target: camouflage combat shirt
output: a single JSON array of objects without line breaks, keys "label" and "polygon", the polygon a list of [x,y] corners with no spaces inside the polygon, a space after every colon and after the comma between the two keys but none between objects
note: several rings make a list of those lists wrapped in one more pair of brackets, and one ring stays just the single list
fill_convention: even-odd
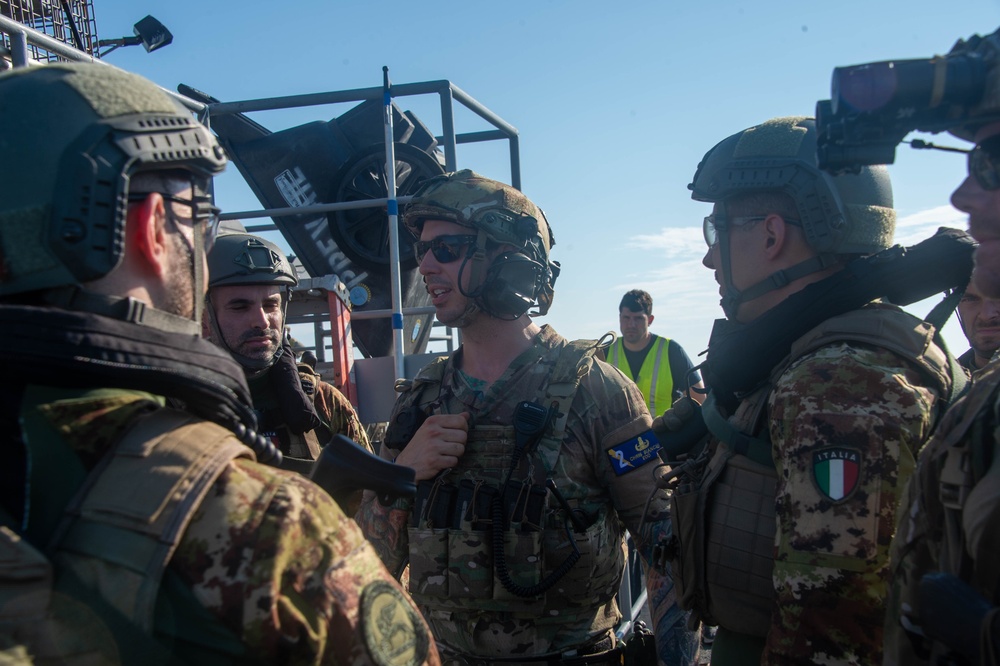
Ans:
[{"label": "camouflage combat shirt", "polygon": [[[194,514],[167,568],[194,592],[194,597],[261,662],[288,664],[386,664],[413,666],[420,633],[428,631],[415,608],[352,522],[326,493],[297,474],[279,470],[238,458],[223,470]],[[45,544],[71,494],[136,415],[160,407],[162,399],[138,391],[37,389],[28,388],[24,404],[27,441],[31,441],[38,465],[33,465],[26,535]],[[38,446],[69,446],[81,463],[79,472],[45,469],[46,455],[37,456]],[[423,664],[441,663],[432,640]]]},{"label": "camouflage combat shirt", "polygon": [[761,664],[813,663],[870,665],[881,662],[889,547],[895,524],[895,512],[906,482],[913,470],[916,453],[928,436],[934,421],[936,395],[920,372],[893,353],[877,347],[843,343],[825,346],[795,361],[777,381],[768,401],[772,453],[777,473],[775,566],[773,576],[776,600]]},{"label": "camouflage combat shirt", "polygon": [[[919,454],[917,471],[911,479],[900,507],[897,529],[891,552],[891,586],[885,626],[885,665],[935,663],[933,657],[941,657],[943,648],[904,630],[903,619],[919,626],[918,584],[924,574],[938,571],[957,575],[970,585],[994,607],[1000,605],[1000,482],[1000,436],[1000,365],[993,361],[976,373],[974,382],[965,397],[946,413],[933,437]],[[957,458],[950,469],[945,469],[950,455]],[[995,660],[982,662],[996,664]]]},{"label": "camouflage combat shirt", "polygon": [[[592,515],[604,512],[618,528],[599,536],[605,543],[595,545],[599,569],[617,566],[608,583],[589,601],[573,594],[587,587],[588,581],[578,580],[578,589],[558,584],[546,592],[543,607],[529,613],[504,610],[497,602],[504,592],[494,585],[492,598],[452,600],[451,608],[443,611],[440,600],[426,607],[420,599],[431,603],[427,596],[415,597],[444,655],[455,653],[493,658],[513,658],[555,654],[586,645],[611,630],[621,617],[612,598],[621,579],[622,524],[636,537],[638,551],[648,561],[653,544],[669,529],[666,494],[656,486],[656,456],[625,470],[617,464],[618,449],[648,432],[652,423],[640,391],[618,369],[597,360],[582,378],[571,407],[553,479],[570,504]],[[471,413],[474,428],[510,426],[516,405],[522,401],[541,401],[545,395],[526,394],[524,386],[534,386],[553,369],[558,352],[553,350],[566,341],[546,325],[532,343],[484,393],[470,385],[449,359],[437,400],[435,413]],[[356,519],[391,571],[400,567],[409,551],[408,527],[412,504],[399,502],[387,508],[368,492]],[[470,445],[458,466],[464,470],[504,468],[504,464],[477,455]],[[416,389],[397,400],[392,419],[413,401]],[[399,452],[383,446],[381,456],[392,460]],[[525,563],[511,556],[511,572]],[[645,522],[642,514],[648,500],[650,508]],[[564,522],[560,519],[558,532],[565,533]],[[572,570],[561,583],[574,578]],[[411,571],[411,590],[416,589]],[[518,600],[510,597],[511,609]]]}]

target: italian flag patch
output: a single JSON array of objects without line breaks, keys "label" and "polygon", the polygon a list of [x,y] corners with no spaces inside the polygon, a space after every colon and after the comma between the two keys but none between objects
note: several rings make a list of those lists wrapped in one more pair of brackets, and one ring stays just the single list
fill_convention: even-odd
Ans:
[{"label": "italian flag patch", "polygon": [[827,448],[813,454],[813,471],[815,481],[821,493],[834,502],[841,501],[850,495],[857,486],[860,475],[861,461],[861,455],[858,450],[842,448]]}]

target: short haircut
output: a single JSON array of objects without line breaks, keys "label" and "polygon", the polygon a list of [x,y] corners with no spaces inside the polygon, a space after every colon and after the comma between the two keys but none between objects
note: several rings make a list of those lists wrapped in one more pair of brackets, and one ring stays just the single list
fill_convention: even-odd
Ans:
[{"label": "short haircut", "polygon": [[652,315],[653,300],[650,294],[643,290],[637,289],[633,289],[625,293],[619,305],[619,313],[622,309],[626,308],[632,311],[638,311],[650,316]]},{"label": "short haircut", "polygon": [[725,203],[727,216],[731,217],[776,214],[787,220],[799,221],[800,215],[794,199],[789,195],[780,191],[761,192],[735,196],[727,199]]}]

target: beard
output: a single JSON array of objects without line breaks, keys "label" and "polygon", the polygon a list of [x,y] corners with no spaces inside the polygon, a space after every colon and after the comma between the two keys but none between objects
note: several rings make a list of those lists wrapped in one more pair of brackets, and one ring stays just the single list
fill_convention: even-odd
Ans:
[{"label": "beard", "polygon": [[180,233],[174,233],[169,235],[174,246],[174,250],[179,260],[172,263],[169,271],[165,278],[166,298],[163,309],[170,313],[193,320],[195,315],[194,258],[192,250]]},{"label": "beard", "polygon": [[[253,328],[246,331],[237,336],[225,335],[225,342],[229,349],[238,355],[251,360],[269,362],[277,351],[280,345],[280,334],[278,330]],[[249,339],[258,339],[263,337],[268,339],[268,346],[255,346],[248,349],[244,345]]]}]

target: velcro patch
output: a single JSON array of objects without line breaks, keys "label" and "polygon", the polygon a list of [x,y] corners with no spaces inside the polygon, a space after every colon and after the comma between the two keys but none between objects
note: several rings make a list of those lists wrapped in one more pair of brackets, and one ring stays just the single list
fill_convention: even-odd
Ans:
[{"label": "velcro patch", "polygon": [[636,437],[611,448],[606,451],[615,474],[621,476],[650,462],[658,459],[657,455],[662,447],[653,431],[649,430]]},{"label": "velcro patch", "polygon": [[383,666],[418,666],[426,660],[429,648],[429,635],[417,611],[406,600],[401,591],[387,581],[379,580],[366,585],[360,596],[360,627],[366,648],[373,663]]},{"label": "velcro patch", "polygon": [[813,452],[813,477],[818,489],[825,497],[834,502],[839,502],[848,498],[858,486],[862,465],[862,455],[859,450],[846,448],[832,447]]}]

